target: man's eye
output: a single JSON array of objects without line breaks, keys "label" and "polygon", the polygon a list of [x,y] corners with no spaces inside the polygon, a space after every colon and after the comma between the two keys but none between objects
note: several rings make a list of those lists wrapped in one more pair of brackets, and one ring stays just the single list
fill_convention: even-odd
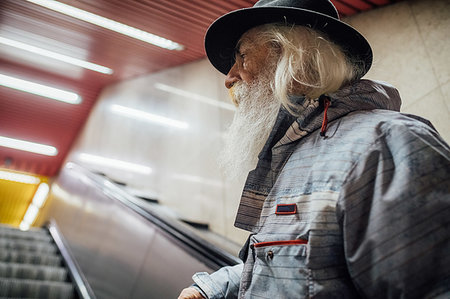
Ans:
[{"label": "man's eye", "polygon": [[244,53],[239,52],[241,51],[236,51],[235,54],[236,59],[240,58],[238,59],[243,60],[246,56],[246,54]]}]

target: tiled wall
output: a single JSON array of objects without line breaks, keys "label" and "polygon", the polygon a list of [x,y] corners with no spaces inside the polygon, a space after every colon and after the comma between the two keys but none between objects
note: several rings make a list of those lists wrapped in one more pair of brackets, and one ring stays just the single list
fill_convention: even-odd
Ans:
[{"label": "tiled wall", "polygon": [[[216,165],[215,158],[222,145],[221,135],[232,119],[233,111],[228,105],[228,95],[223,83],[224,76],[214,70],[206,59],[197,62],[112,86],[103,93],[69,159],[79,161],[78,153],[86,153],[143,165],[152,168],[150,175],[116,169],[117,163],[112,163],[108,166],[90,165],[92,169],[98,170],[117,180],[127,183],[130,187],[142,190],[159,198],[161,203],[171,208],[183,218],[194,221],[209,223],[213,230],[237,242],[243,242],[247,233],[232,227],[245,175],[237,182],[231,183],[225,181]],[[449,59],[450,5],[444,0],[406,1],[357,15],[345,20],[365,35],[374,48],[374,64],[366,78],[390,82],[398,88],[403,98],[402,111],[417,114],[432,121],[445,140],[450,141],[450,111]],[[113,113],[111,109],[115,104],[166,117],[187,123],[189,128],[182,129],[169,127]]]},{"label": "tiled wall", "polygon": [[374,65],[366,76],[367,78],[385,81],[390,83],[398,88],[402,97],[402,112],[419,115],[430,120],[446,141],[450,143],[450,2],[443,0],[416,0],[412,1],[403,1],[393,5],[354,16],[345,21],[360,31],[370,42],[374,51]]}]

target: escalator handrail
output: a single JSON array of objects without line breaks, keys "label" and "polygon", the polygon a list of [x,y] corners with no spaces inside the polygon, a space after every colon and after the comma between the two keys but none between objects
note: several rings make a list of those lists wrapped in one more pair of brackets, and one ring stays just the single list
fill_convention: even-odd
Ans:
[{"label": "escalator handrail", "polygon": [[55,220],[51,219],[47,225],[48,230],[55,243],[58,248],[63,259],[69,271],[68,271],[80,299],[97,299],[87,280],[83,274],[70,249],[60,230],[57,225]]},{"label": "escalator handrail", "polygon": [[104,177],[93,173],[87,169],[75,163],[71,163],[70,168],[82,174],[93,182],[103,190],[103,192],[111,198],[117,200],[123,204],[157,226],[201,256],[203,262],[213,268],[217,269],[224,266],[231,266],[242,262],[239,258],[212,244],[186,228],[187,225],[171,218],[141,207],[136,197],[129,194]]}]

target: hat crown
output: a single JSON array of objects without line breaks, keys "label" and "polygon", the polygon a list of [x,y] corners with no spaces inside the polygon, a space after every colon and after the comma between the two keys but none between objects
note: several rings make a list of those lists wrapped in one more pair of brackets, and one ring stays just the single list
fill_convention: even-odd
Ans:
[{"label": "hat crown", "polygon": [[328,0],[260,0],[252,7],[283,7],[303,9],[312,11],[324,14],[339,20],[339,15],[336,9],[332,3]]},{"label": "hat crown", "polygon": [[358,76],[362,77],[370,68],[373,59],[371,47],[365,38],[354,28],[340,20],[336,8],[330,0],[259,0],[253,7],[237,9],[220,17],[209,27],[205,37],[205,49],[209,60],[222,74],[227,74],[233,66],[236,46],[241,36],[250,29],[264,24],[283,24],[289,26],[305,26],[322,33],[333,42],[341,47],[344,53],[358,69]]}]

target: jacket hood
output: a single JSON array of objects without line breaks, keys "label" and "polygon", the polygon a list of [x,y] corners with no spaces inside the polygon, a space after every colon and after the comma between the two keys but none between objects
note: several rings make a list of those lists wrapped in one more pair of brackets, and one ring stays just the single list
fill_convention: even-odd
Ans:
[{"label": "jacket hood", "polygon": [[[389,84],[380,81],[364,80],[360,80],[353,84],[346,86],[334,93],[328,95],[331,103],[327,112],[328,123],[335,120],[351,112],[356,111],[379,109],[398,111],[400,110],[401,102],[400,96],[398,90]],[[306,100],[304,97],[292,99],[301,105],[301,113],[299,117],[292,122],[287,130],[283,130],[284,136],[276,142],[275,147],[295,141],[313,132],[322,126],[324,110],[324,103],[317,100]],[[280,113],[280,117],[287,117]],[[274,127],[274,130],[283,129]]]}]

